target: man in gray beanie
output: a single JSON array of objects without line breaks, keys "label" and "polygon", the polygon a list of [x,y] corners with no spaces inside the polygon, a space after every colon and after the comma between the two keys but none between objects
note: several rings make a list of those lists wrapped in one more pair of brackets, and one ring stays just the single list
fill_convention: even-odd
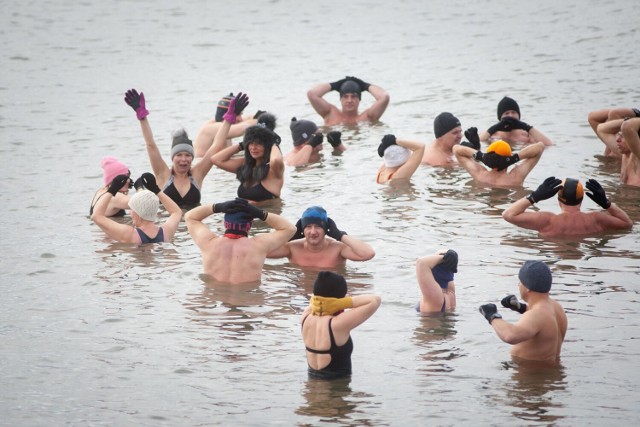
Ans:
[{"label": "man in gray beanie", "polygon": [[544,262],[529,260],[523,264],[518,274],[520,295],[525,302],[520,302],[515,295],[509,295],[501,300],[502,306],[522,314],[519,320],[515,323],[506,322],[497,311],[496,305],[492,303],[481,305],[478,310],[484,316],[494,329],[501,340],[512,345],[511,355],[514,360],[524,360],[542,362],[551,365],[558,365],[560,361],[561,346],[564,340],[568,324],[567,317],[561,305],[549,296],[552,280],[552,274],[549,268]]},{"label": "man in gray beanie", "polygon": [[[374,123],[378,121],[388,106],[390,98],[388,93],[384,89],[379,86],[365,82],[357,77],[349,76],[331,83],[321,83],[313,87],[307,92],[307,96],[314,110],[323,117],[325,125],[350,124],[356,124],[362,121],[368,121]],[[375,98],[375,102],[368,108],[362,112],[359,112],[359,108],[362,92],[368,92]],[[332,91],[338,91],[340,96],[341,110],[323,98],[327,94]]]}]

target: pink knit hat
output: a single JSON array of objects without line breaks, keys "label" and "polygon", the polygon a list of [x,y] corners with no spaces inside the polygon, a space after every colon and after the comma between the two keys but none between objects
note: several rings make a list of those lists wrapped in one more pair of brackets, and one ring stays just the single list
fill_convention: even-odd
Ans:
[{"label": "pink knit hat", "polygon": [[103,169],[104,177],[104,184],[109,185],[116,176],[121,175],[125,175],[129,174],[129,168],[124,164],[120,162],[114,157],[110,156],[107,156],[102,159],[101,164]]}]

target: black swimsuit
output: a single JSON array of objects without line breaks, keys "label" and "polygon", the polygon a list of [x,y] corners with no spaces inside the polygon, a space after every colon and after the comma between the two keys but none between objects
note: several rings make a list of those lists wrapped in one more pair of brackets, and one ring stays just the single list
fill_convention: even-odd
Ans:
[{"label": "black swimsuit", "polygon": [[191,184],[189,190],[184,197],[179,193],[174,184],[174,175],[171,175],[170,179],[163,188],[163,192],[177,204],[182,209],[190,209],[199,205],[201,200],[201,193],[197,186],[193,177],[189,176]]},{"label": "black swimsuit", "polygon": [[247,188],[241,183],[238,188],[237,193],[238,197],[248,200],[259,202],[260,201],[270,200],[278,197],[266,189],[260,181],[259,183],[251,187]]},{"label": "black swimsuit", "polygon": [[[346,343],[342,346],[337,346],[334,337],[331,326],[332,318],[329,322],[328,326],[331,346],[329,350],[316,350],[305,346],[306,350],[315,354],[328,354],[332,357],[330,363],[325,367],[319,370],[308,367],[308,373],[310,377],[326,379],[332,379],[351,375],[351,354],[353,350],[353,342],[350,336]],[[302,323],[304,325],[305,318]]]},{"label": "black swimsuit", "polygon": [[164,242],[164,236],[163,229],[161,226],[156,236],[154,238],[150,238],[146,233],[139,228],[135,228],[135,229],[139,236],[142,244],[153,243],[159,243]]},{"label": "black swimsuit", "polygon": [[[126,215],[126,211],[123,209],[121,209],[118,211],[113,215],[110,217],[122,217]],[[93,213],[95,204],[97,204],[97,202],[106,192],[102,194],[96,199],[96,200],[94,204],[90,206],[90,211],[89,215],[91,216]]]}]

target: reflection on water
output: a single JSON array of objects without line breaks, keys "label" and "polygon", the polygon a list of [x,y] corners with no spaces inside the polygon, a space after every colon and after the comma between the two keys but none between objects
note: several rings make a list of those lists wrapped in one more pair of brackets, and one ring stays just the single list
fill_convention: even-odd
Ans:
[{"label": "reflection on water", "polygon": [[420,347],[421,355],[421,359],[427,363],[420,364],[419,371],[431,375],[435,373],[443,373],[452,372],[454,369],[453,365],[448,362],[462,356],[462,351],[454,345],[452,345],[457,332],[455,328],[456,318],[456,314],[448,312],[443,314],[422,313],[418,315],[419,321],[414,331],[413,338],[414,343]]}]

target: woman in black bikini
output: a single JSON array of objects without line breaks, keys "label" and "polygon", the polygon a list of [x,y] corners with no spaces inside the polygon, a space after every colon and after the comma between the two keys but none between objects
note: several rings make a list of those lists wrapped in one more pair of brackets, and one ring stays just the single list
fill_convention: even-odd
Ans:
[{"label": "woman in black bikini", "polygon": [[350,332],[374,314],[380,305],[382,299],[377,295],[359,295],[352,297],[346,297],[347,285],[343,276],[329,271],[320,271],[316,279],[310,304],[305,310],[301,317],[302,327],[302,335],[306,350],[309,376],[314,378],[333,379],[351,375],[351,356],[353,345]]}]

